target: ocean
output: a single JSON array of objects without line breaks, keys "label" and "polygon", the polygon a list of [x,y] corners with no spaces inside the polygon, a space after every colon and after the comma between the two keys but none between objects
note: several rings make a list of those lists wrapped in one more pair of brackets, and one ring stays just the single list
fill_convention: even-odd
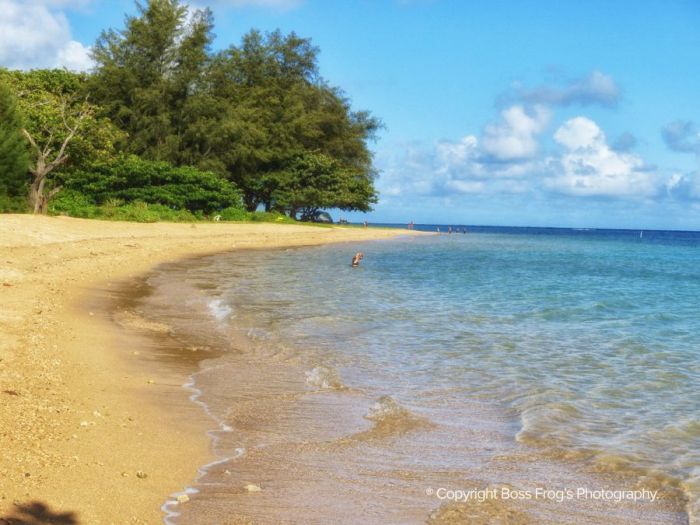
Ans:
[{"label": "ocean", "polygon": [[[698,523],[700,502],[700,233],[649,231],[487,227],[442,225],[441,234],[377,242],[267,251],[239,251],[164,265],[147,277],[149,291],[135,308],[139,314],[169,325],[182,352],[199,351],[208,355],[185,387],[212,418],[212,442],[218,461],[204,467],[187,491],[190,499],[186,504],[165,503],[169,524],[230,523]],[[361,266],[352,269],[349,262],[356,251],[365,253]],[[439,225],[416,226],[434,232]]]}]

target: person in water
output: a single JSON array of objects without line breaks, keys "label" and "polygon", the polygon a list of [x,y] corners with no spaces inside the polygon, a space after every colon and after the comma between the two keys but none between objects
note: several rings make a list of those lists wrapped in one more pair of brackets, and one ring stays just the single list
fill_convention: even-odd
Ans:
[{"label": "person in water", "polygon": [[363,258],[363,253],[361,252],[357,252],[353,258],[351,264],[352,267],[354,268],[359,266],[360,262]]}]

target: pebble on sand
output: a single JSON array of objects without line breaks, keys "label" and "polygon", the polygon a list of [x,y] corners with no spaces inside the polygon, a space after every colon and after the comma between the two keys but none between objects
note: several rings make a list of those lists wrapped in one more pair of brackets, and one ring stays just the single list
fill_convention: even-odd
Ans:
[{"label": "pebble on sand", "polygon": [[246,491],[251,492],[258,492],[262,491],[261,487],[257,485],[253,484],[246,484],[245,487]]}]

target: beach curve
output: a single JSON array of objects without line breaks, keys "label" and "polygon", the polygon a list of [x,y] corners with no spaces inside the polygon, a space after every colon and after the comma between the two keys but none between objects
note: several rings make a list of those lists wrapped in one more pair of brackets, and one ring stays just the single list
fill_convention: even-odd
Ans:
[{"label": "beach curve", "polygon": [[182,387],[185,372],[158,369],[156,361],[145,359],[138,349],[147,339],[121,333],[96,305],[95,295],[109,296],[119,283],[138,277],[160,263],[188,257],[246,248],[272,248],[384,239],[408,233],[402,230],[350,228],[320,228],[304,225],[196,223],[190,224],[159,223],[147,224],[22,215],[3,215],[0,219],[0,400],[0,445],[4,451],[0,458],[0,522],[21,519],[60,519],[62,523],[161,523],[161,503],[172,493],[183,489],[196,475],[198,468],[212,457],[207,431],[212,424]]}]

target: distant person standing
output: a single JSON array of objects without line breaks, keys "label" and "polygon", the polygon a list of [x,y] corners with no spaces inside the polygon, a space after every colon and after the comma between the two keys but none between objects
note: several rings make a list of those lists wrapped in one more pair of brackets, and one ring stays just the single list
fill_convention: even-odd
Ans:
[{"label": "distant person standing", "polygon": [[364,228],[368,228],[368,222],[365,220],[363,223]]}]

